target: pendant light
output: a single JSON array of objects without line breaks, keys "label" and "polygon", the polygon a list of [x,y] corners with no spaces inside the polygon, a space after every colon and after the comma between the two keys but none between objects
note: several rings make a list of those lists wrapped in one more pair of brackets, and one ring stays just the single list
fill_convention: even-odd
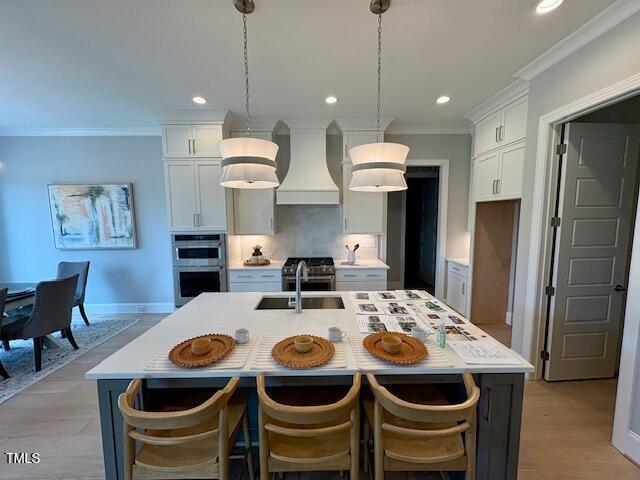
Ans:
[{"label": "pendant light", "polygon": [[243,16],[244,55],[245,104],[247,119],[247,136],[243,137],[226,139],[219,142],[219,149],[223,159],[221,163],[222,171],[220,185],[224,187],[242,189],[262,189],[278,187],[279,183],[276,173],[277,165],[275,159],[279,147],[275,143],[261,139],[251,138],[251,121],[249,101],[249,74],[247,40],[247,22],[246,15],[254,11],[255,6],[253,0],[234,0],[234,6]]},{"label": "pendant light", "polygon": [[349,152],[353,164],[351,181],[349,186],[349,190],[368,192],[384,192],[406,190],[407,184],[404,175],[406,171],[405,163],[410,147],[396,143],[380,142],[381,79],[382,63],[382,15],[390,6],[390,0],[372,0],[370,4],[370,11],[378,16],[378,56],[377,79],[377,134],[376,143],[366,144],[351,148]]}]

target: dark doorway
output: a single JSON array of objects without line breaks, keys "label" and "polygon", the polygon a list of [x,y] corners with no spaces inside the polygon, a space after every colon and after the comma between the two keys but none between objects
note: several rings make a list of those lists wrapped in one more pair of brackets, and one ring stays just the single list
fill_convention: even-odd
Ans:
[{"label": "dark doorway", "polygon": [[436,274],[437,228],[438,224],[439,172],[439,167],[409,167],[407,171],[407,183],[405,217],[405,255],[404,288],[411,289],[423,289],[433,294],[435,290]]}]

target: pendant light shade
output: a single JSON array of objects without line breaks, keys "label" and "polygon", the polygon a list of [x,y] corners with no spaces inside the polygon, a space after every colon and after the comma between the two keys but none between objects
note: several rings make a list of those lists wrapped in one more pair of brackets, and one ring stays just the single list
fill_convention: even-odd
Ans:
[{"label": "pendant light shade", "polygon": [[219,142],[219,149],[223,159],[221,163],[222,171],[220,185],[227,188],[246,189],[264,189],[278,187],[279,183],[276,173],[276,155],[279,147],[275,143],[261,139],[251,138],[251,123],[249,87],[249,69],[247,31],[247,20],[246,16],[254,11],[255,7],[253,0],[234,0],[235,8],[242,14],[243,23],[244,57],[245,103],[247,122],[247,137],[226,139]]},{"label": "pendant light shade", "polygon": [[377,110],[377,143],[373,143],[356,146],[349,151],[353,165],[352,170],[352,178],[349,186],[350,190],[365,192],[386,192],[406,190],[407,186],[405,175],[406,170],[405,163],[410,148],[401,144],[380,142],[380,121],[382,70],[382,14],[389,9],[391,0],[372,0],[370,4],[370,11],[376,15],[378,20]]},{"label": "pendant light shade", "polygon": [[279,145],[266,140],[246,137],[223,139],[219,144],[220,152],[223,158],[222,164],[221,186],[230,188],[261,189],[278,187],[279,183],[276,173],[276,164],[275,160]]},{"label": "pendant light shade", "polygon": [[408,189],[404,174],[406,170],[405,163],[409,150],[407,146],[395,143],[370,143],[351,148],[349,152],[353,164],[351,181],[349,186],[350,190],[366,192],[383,192],[398,191]]}]

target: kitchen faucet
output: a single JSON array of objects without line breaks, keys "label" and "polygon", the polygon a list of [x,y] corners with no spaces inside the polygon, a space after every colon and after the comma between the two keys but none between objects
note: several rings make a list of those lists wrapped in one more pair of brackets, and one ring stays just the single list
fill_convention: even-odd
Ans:
[{"label": "kitchen faucet", "polygon": [[296,295],[295,300],[290,300],[289,306],[295,306],[296,314],[301,314],[302,312],[301,284],[301,277],[303,277],[305,281],[308,281],[308,269],[305,261],[301,260],[297,265],[296,274]]}]

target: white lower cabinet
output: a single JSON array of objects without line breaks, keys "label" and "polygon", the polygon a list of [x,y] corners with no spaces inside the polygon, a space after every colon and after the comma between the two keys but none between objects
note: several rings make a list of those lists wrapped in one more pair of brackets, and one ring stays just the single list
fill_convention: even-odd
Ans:
[{"label": "white lower cabinet", "polygon": [[453,309],[462,315],[466,317],[466,311],[468,279],[468,266],[452,261],[448,261],[447,280],[447,304]]},{"label": "white lower cabinet", "polygon": [[336,272],[336,290],[341,291],[362,291],[387,290],[387,270],[383,269],[356,269],[350,268],[348,269],[338,269]]},{"label": "white lower cabinet", "polygon": [[282,279],[281,270],[255,270],[243,269],[241,270],[230,270],[228,274],[229,281],[228,283],[230,292],[275,292],[282,291]]}]

